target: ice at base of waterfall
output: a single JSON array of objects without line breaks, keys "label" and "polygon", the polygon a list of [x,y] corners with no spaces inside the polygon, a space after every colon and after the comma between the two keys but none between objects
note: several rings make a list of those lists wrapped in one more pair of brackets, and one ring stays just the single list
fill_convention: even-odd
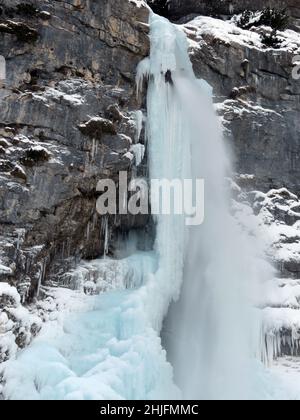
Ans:
[{"label": "ice at base of waterfall", "polygon": [[[65,289],[55,289],[56,301],[63,310],[56,319],[45,324],[41,333],[28,348],[20,352],[16,359],[4,364],[4,377],[6,383],[2,390],[4,398],[15,400],[71,400],[138,399],[174,399],[182,397],[173,382],[171,366],[166,362],[166,355],[161,345],[160,339],[153,329],[147,328],[128,337],[128,328],[135,328],[136,316],[141,315],[132,311],[130,300],[135,292],[123,290],[110,292],[97,296],[87,296],[82,293]],[[300,387],[299,383],[300,365],[298,359],[278,359],[272,368],[267,369],[257,361],[253,361],[253,368],[256,372],[257,381],[254,385],[253,399],[277,400],[300,399]],[[128,320],[124,324],[124,317]]]},{"label": "ice at base of waterfall", "polygon": [[[171,366],[166,359],[166,354],[161,345],[161,339],[148,320],[158,316],[159,302],[152,301],[146,313],[144,302],[147,297],[151,297],[151,288],[155,288],[153,274],[149,271],[148,278],[140,289],[116,290],[95,296],[86,295],[81,291],[73,291],[65,289],[56,289],[52,290],[56,304],[60,309],[55,321],[47,321],[40,334],[29,347],[19,353],[15,359],[2,364],[0,370],[3,375],[4,385],[1,391],[5,399],[20,400],[82,400],[174,398],[179,397],[179,392],[173,383]],[[132,260],[138,265],[137,259],[144,257],[139,255]],[[140,262],[143,267],[151,267],[151,264]],[[145,253],[146,260],[153,257]]]}]

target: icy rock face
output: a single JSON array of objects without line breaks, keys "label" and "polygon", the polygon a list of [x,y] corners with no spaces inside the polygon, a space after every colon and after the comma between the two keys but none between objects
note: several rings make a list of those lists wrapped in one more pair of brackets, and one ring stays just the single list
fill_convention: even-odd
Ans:
[{"label": "icy rock face", "polygon": [[247,9],[253,11],[259,10],[268,6],[271,7],[281,9],[287,9],[287,11],[293,20],[293,24],[299,24],[300,14],[300,8],[298,0],[269,0],[265,1],[259,0],[168,0],[149,0],[149,4],[153,3],[159,5],[164,3],[167,5],[164,9],[168,17],[176,20],[192,14],[211,16],[229,16],[240,13]]},{"label": "icy rock face", "polygon": [[[292,79],[293,57],[299,53],[299,35],[292,31],[286,31],[280,34],[282,38],[282,48],[278,50],[267,49],[262,45],[259,33],[255,31],[244,31],[236,27],[233,23],[211,18],[199,17],[185,25],[186,31],[190,39],[190,54],[197,76],[208,80],[214,88],[216,105],[234,152],[235,168],[238,173],[247,175],[238,175],[238,211],[247,213],[247,227],[252,235],[257,227],[265,239],[265,252],[269,262],[279,270],[274,276],[274,280],[265,285],[259,305],[263,312],[262,357],[268,364],[281,355],[300,355],[299,280],[300,259],[299,212],[299,142],[300,128],[298,123],[299,107],[299,81]],[[249,215],[253,217],[253,226],[249,226]],[[206,7],[200,13],[209,14]],[[174,6],[176,2],[170,2],[170,7]]]},{"label": "icy rock face", "polygon": [[[235,184],[236,195],[238,202],[234,201],[233,209],[235,216],[250,234],[255,236],[257,232],[264,238],[264,251],[267,258],[272,265],[277,268],[277,273],[274,273],[274,279],[269,281],[264,284],[257,306],[263,311],[263,359],[268,363],[272,363],[275,358],[285,355],[290,356],[300,356],[300,243],[300,202],[298,197],[286,189],[272,190],[265,194],[257,191],[244,191]],[[237,181],[244,187],[250,188],[251,177],[239,176]],[[243,221],[247,217],[247,227]]]},{"label": "icy rock face", "polygon": [[0,283],[0,363],[4,362],[16,354],[16,353],[19,348],[25,348],[37,334],[41,327],[41,322],[39,318],[21,305],[21,301],[20,296],[15,288],[5,283]]},{"label": "icy rock face", "polygon": [[[192,1],[174,1],[169,2],[169,9],[174,10],[181,4],[182,14],[176,18],[193,14],[212,15],[216,17],[190,16],[184,19],[186,32],[190,39],[190,55],[196,75],[208,81],[214,88],[216,107],[220,116],[232,150],[235,164],[235,169],[238,174],[249,174],[238,176],[238,208],[241,214],[245,211],[247,215],[247,227],[251,234],[258,228],[265,237],[265,250],[267,258],[278,271],[274,276],[274,281],[266,285],[260,305],[264,312],[264,359],[268,362],[281,355],[299,355],[299,260],[300,249],[299,232],[299,143],[300,127],[298,123],[299,109],[299,80],[295,80],[292,75],[294,57],[300,53],[299,33],[289,30],[279,33],[282,43],[280,48],[275,50],[267,48],[261,42],[261,28],[248,31],[238,28],[229,17],[248,8],[254,10],[270,5],[276,7],[290,6],[289,13],[294,17],[291,21],[291,28],[298,31],[296,18],[299,17],[299,4],[295,2],[269,2],[263,5],[259,2],[227,1],[218,2]],[[253,222],[253,226],[249,226],[249,215]],[[217,18],[222,14],[225,21]]]},{"label": "icy rock face", "polygon": [[281,49],[267,49],[262,43],[259,30],[247,31],[238,28],[233,22],[207,17],[198,17],[185,25],[190,40],[190,53],[196,75],[208,81],[214,88],[218,110],[229,135],[229,143],[233,151],[236,171],[240,173],[254,174],[256,178],[256,188],[266,192],[273,188],[288,187],[292,192],[299,193],[299,177],[300,160],[299,138],[300,134],[299,117],[299,103],[300,87],[299,80],[293,79],[293,60],[300,50],[299,34],[289,29],[279,34],[282,40]]},{"label": "icy rock face", "polygon": [[[288,187],[292,191],[299,193],[297,182],[299,175],[299,145],[300,127],[298,123],[299,107],[299,81],[292,78],[294,56],[299,54],[300,43],[298,33],[300,26],[300,8],[298,0],[272,0],[265,2],[258,0],[183,0],[161,1],[157,0],[157,5],[166,4],[167,16],[173,19],[179,19],[186,24],[187,33],[191,40],[190,53],[196,76],[205,79],[213,86],[220,112],[230,135],[230,140],[234,153],[236,170],[240,173],[256,174],[257,180],[257,188],[266,192],[272,188]],[[279,34],[282,39],[282,48],[278,49],[266,48],[261,42],[260,34],[261,28],[250,31],[243,31],[230,21],[231,17],[240,13],[246,9],[259,10],[268,6],[283,9],[285,8],[290,16],[290,29]]]},{"label": "icy rock face", "polygon": [[284,188],[279,190],[272,190],[267,194],[263,200],[259,193],[254,204],[255,209],[261,215],[266,226],[266,230],[270,231],[270,238],[272,238],[273,243],[269,253],[270,257],[274,259],[283,277],[288,275],[294,278],[300,278],[300,203],[299,198]]},{"label": "icy rock face", "polygon": [[[7,80],[2,83],[0,98],[0,263],[0,281],[7,281],[17,286],[23,301],[27,301],[38,294],[40,286],[49,281],[57,283],[60,275],[72,269],[81,258],[95,258],[104,253],[104,239],[101,228],[103,222],[96,212],[96,198],[95,188],[99,179],[108,177],[115,178],[120,170],[132,171],[136,164],[133,154],[129,153],[134,144],[143,141],[143,137],[136,139],[136,110],[141,108],[136,99],[134,74],[137,64],[148,53],[149,43],[147,34],[148,10],[144,2],[119,0],[54,2],[33,0],[29,4],[15,0],[3,0],[1,4],[0,33],[1,54],[7,58]],[[133,227],[145,227],[149,220],[145,217],[136,219],[125,216],[121,219],[109,220],[111,242],[107,246],[113,252],[113,232],[119,228],[127,230]]]},{"label": "icy rock face", "polygon": [[155,259],[151,252],[142,257],[142,254],[137,253],[130,257],[119,260],[115,260],[108,258],[100,259],[89,262],[83,262],[77,267],[64,275],[61,280],[62,285],[70,289],[81,291],[88,295],[95,295],[116,290],[134,289],[144,284],[146,273],[155,271]]}]

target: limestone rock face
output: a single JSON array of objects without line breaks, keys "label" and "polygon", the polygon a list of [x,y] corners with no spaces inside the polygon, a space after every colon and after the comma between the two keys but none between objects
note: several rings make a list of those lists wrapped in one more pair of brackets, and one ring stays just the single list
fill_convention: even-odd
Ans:
[{"label": "limestone rock face", "polygon": [[60,275],[72,268],[80,258],[94,258],[104,253],[104,233],[102,226],[107,225],[112,245],[115,230],[132,227],[146,227],[148,218],[135,219],[126,217],[107,222],[96,213],[96,183],[103,178],[117,178],[119,170],[133,171],[135,167],[134,153],[130,150],[136,141],[135,113],[141,106],[136,100],[135,83],[135,70],[139,61],[148,54],[149,46],[147,21],[149,10],[143,1],[106,0],[36,1],[2,0],[0,7],[0,51],[7,63],[7,80],[1,81],[0,100],[0,264],[0,281],[15,284],[26,302],[38,294],[41,284],[59,284]]}]

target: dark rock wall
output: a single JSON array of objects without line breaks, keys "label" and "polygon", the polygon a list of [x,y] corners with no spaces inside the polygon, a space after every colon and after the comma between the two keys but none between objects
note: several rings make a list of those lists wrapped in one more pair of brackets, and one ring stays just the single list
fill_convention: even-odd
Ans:
[{"label": "dark rock wall", "polygon": [[[137,64],[148,53],[149,43],[147,33],[148,9],[142,5],[138,7],[135,1],[111,0],[32,1],[2,0],[0,4],[0,52],[7,60],[7,79],[0,90],[0,254],[1,264],[9,268],[9,274],[0,270],[0,280],[16,284],[25,297],[34,297],[40,282],[59,281],[59,275],[69,269],[80,258],[95,258],[104,251],[104,220],[96,214],[96,199],[95,188],[98,180],[105,177],[116,178],[120,170],[134,171],[134,162],[128,153],[132,144],[136,142],[134,111],[141,107],[136,100],[134,75]],[[112,220],[110,234],[118,227],[122,229],[145,227],[149,221],[145,218],[135,219]],[[92,120],[88,131],[81,128]]]}]

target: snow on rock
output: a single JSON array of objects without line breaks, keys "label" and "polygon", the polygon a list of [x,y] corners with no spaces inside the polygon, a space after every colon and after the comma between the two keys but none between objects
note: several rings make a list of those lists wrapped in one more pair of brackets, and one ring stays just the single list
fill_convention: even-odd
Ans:
[{"label": "snow on rock", "polygon": [[143,285],[149,273],[154,273],[157,263],[155,254],[153,252],[145,253],[139,252],[120,260],[115,260],[107,257],[87,262],[82,262],[73,270],[63,275],[60,283],[62,287],[55,288],[51,287],[42,287],[43,299],[36,301],[36,313],[43,322],[53,321],[59,319],[63,313],[76,312],[86,309],[85,305],[86,303],[85,296],[94,296],[106,293],[128,290],[133,290]]},{"label": "snow on rock", "polygon": [[142,111],[136,111],[134,116],[136,129],[136,143],[139,143],[143,127],[144,117],[144,116]]},{"label": "snow on rock", "polygon": [[[257,306],[262,309],[263,359],[269,363],[281,356],[300,355],[300,202],[297,196],[285,188],[271,190],[267,194],[259,191],[243,191],[238,185],[233,182],[230,186],[239,199],[233,202],[233,209],[235,216],[241,225],[254,237],[258,236],[264,238],[263,248],[260,253],[265,254],[267,259],[277,270],[277,275],[274,271],[274,279],[261,284],[261,293],[257,300]],[[255,177],[239,177],[239,183],[251,183],[255,181]]]},{"label": "snow on rock", "polygon": [[293,77],[293,64],[299,54],[300,48],[300,42],[299,33],[289,30],[278,32],[278,36],[282,41],[279,48],[274,49],[266,47],[262,42],[262,35],[269,34],[271,28],[263,27],[246,30],[239,28],[234,22],[200,16],[182,26],[190,38],[190,54],[197,76],[203,77],[214,87],[215,101],[224,103],[218,107],[226,125],[226,135],[230,133],[230,146],[233,148],[237,171],[244,173],[252,168],[260,183],[256,188],[265,191],[272,185],[277,187],[286,186],[293,191],[298,191],[297,181],[298,177],[297,172],[299,166],[295,160],[290,158],[289,151],[293,144],[297,144],[299,134],[297,130],[290,130],[297,118],[298,112],[298,83]]},{"label": "snow on rock", "polygon": [[[239,28],[232,22],[228,21],[225,21],[213,18],[200,16],[201,17],[197,17],[187,24],[186,23],[185,28],[188,33],[188,35],[193,37],[197,41],[191,44],[194,48],[199,48],[199,42],[203,37],[208,36],[212,37],[216,39],[220,39],[228,43],[233,43],[237,42],[246,45],[250,45],[257,48],[262,48],[263,46],[261,42],[259,34]],[[201,41],[200,46],[201,48]]]},{"label": "snow on rock", "polygon": [[299,309],[283,308],[265,308],[263,311],[263,334],[265,338],[265,351],[264,358],[268,363],[272,363],[276,359],[284,355],[300,356],[300,313]]},{"label": "snow on rock", "polygon": [[[145,27],[148,17],[148,9],[143,1],[117,1],[108,0],[108,4],[101,2],[89,4],[85,8],[79,27],[75,30],[73,18],[60,2],[52,6],[54,16],[60,16],[72,30],[67,32],[60,24],[49,27],[42,24],[41,41],[32,55],[28,50],[21,58],[21,62],[13,66],[18,69],[9,80],[10,85],[0,97],[8,102],[1,107],[4,124],[0,129],[0,145],[4,150],[0,166],[1,213],[0,254],[0,280],[7,281],[10,268],[13,272],[13,281],[17,286],[25,305],[38,290],[40,266],[46,267],[45,272],[49,277],[40,280],[59,283],[60,273],[65,272],[77,262],[79,253],[84,252],[84,257],[90,258],[101,251],[103,239],[100,235],[100,218],[90,224],[90,239],[82,238],[81,232],[95,212],[94,193],[95,179],[104,176],[113,179],[120,168],[128,170],[131,162],[127,159],[121,160],[118,153],[111,158],[109,145],[95,156],[90,152],[93,139],[84,138],[77,125],[97,114],[104,117],[110,107],[119,104],[122,120],[116,122],[118,134],[109,139],[113,145],[123,143],[122,134],[135,137],[126,120],[135,109],[133,74],[137,63],[148,51],[149,44]],[[35,161],[27,156],[27,152],[36,152],[38,144],[47,148],[53,157],[47,161]],[[56,307],[51,297],[47,297],[43,308],[37,308],[45,311],[45,317],[52,317]],[[27,243],[17,246],[16,229],[25,226]],[[51,56],[52,68],[43,69],[40,56]],[[96,13],[102,23],[97,30],[93,24],[86,26],[86,22],[92,22]],[[73,43],[72,49],[63,37],[68,33]],[[15,39],[10,36],[8,50],[14,49]],[[18,161],[20,165],[17,178],[12,172]],[[36,252],[37,246],[49,244]],[[11,316],[18,317],[18,313],[10,312]],[[25,171],[27,176],[26,185],[20,174],[25,179]],[[116,6],[112,17],[111,7]],[[28,166],[24,166],[24,157]],[[10,89],[14,95],[9,96]]]},{"label": "snow on rock", "polygon": [[33,337],[37,334],[41,327],[41,320],[34,314],[33,314],[26,308],[21,305],[21,298],[16,288],[6,283],[0,283],[0,364],[16,354],[17,350],[26,346],[30,343]]},{"label": "snow on rock", "polygon": [[[241,100],[237,102],[229,99],[215,105],[217,112],[223,115],[225,120],[230,120],[235,117],[243,118],[250,114],[258,115],[269,118],[273,115],[275,115],[278,117],[282,117],[276,111],[248,102]],[[260,124],[257,122],[257,126]]]},{"label": "snow on rock", "polygon": [[[166,353],[162,347],[160,339],[147,317],[156,317],[157,302],[153,300],[146,305],[146,301],[156,286],[155,278],[151,273],[155,271],[156,262],[151,254],[137,254],[128,258],[127,265],[135,268],[137,272],[131,276],[131,289],[114,289],[96,296],[85,295],[82,290],[50,289],[46,291],[48,296],[40,305],[39,310],[52,315],[44,325],[40,334],[27,349],[19,353],[17,359],[4,362],[2,372],[3,382],[2,393],[4,399],[68,400],[144,399],[179,398],[179,390],[173,385],[172,369],[166,358]],[[90,264],[99,270],[100,265],[107,274],[113,267],[113,261],[103,260],[84,264],[85,268]],[[90,280],[86,280],[85,287],[95,288],[92,274]],[[142,280],[141,271],[146,276]],[[144,284],[139,288],[141,280]]]},{"label": "snow on rock", "polygon": [[274,328],[274,330],[279,331],[283,329],[287,329],[292,328],[293,332],[293,338],[298,341],[300,337],[299,335],[300,327],[300,311],[295,309],[287,308],[266,308],[263,310],[265,317],[265,324],[269,329]]},{"label": "snow on rock", "polygon": [[124,154],[123,157],[123,158],[127,158],[129,161],[133,161],[135,157],[133,153],[132,152],[128,152]]},{"label": "snow on rock", "polygon": [[[225,21],[209,17],[200,16],[187,23],[184,27],[189,37],[192,38],[191,45],[192,48],[201,48],[201,42],[203,42],[206,37],[210,37],[221,40],[226,43],[233,45],[237,43],[251,48],[262,49],[266,50],[266,46],[262,42],[259,28],[252,27],[251,30],[246,30],[238,27],[234,21]],[[300,47],[300,43],[299,34],[291,30],[287,30],[283,32],[278,32],[278,36],[282,39],[282,44],[280,49],[283,49],[291,51],[297,51]]]},{"label": "snow on rock", "polygon": [[[246,229],[258,232],[264,237],[265,252],[268,258],[280,271],[282,276],[300,278],[300,202],[297,196],[286,189],[272,190],[265,194],[259,191],[251,191],[245,194],[241,193],[237,191],[239,202],[234,202],[233,208],[236,216],[244,227]],[[246,213],[251,215],[252,222],[246,226]],[[246,182],[241,177],[239,179],[240,182]],[[255,178],[246,181],[251,183]]]}]

